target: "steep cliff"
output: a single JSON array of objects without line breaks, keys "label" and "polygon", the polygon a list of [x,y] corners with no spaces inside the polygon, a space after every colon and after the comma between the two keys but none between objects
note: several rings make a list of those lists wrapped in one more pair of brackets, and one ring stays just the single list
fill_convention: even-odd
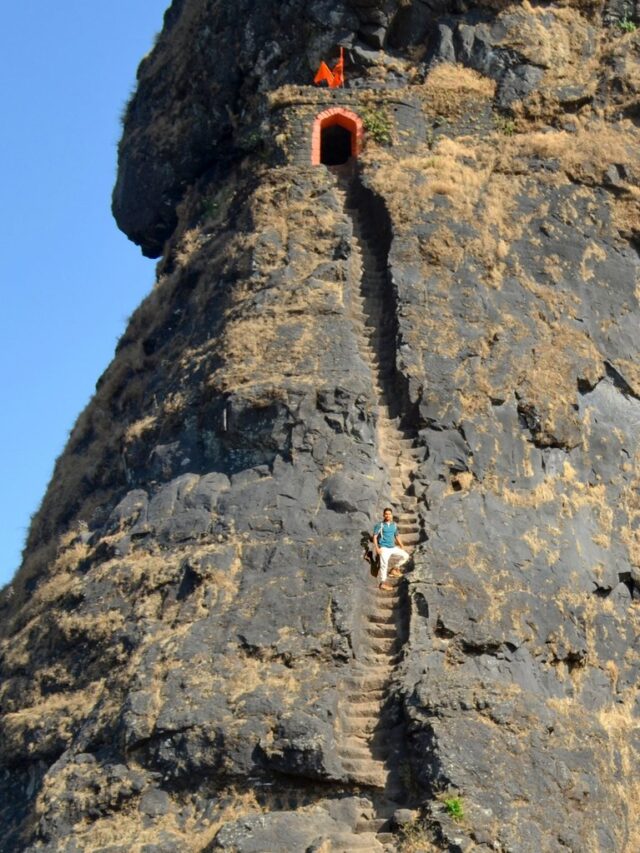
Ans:
[{"label": "steep cliff", "polygon": [[[516,3],[403,0],[174,1],[155,49],[142,61],[124,127],[113,210],[119,225],[149,256],[160,256],[156,286],[133,316],[73,433],[30,530],[22,569],[0,596],[0,814],[7,851],[324,851],[381,850],[615,851],[633,853],[639,846],[640,672],[640,53],[639,10],[633,2]],[[407,572],[390,593],[379,590],[361,556],[360,536],[391,503],[413,556]],[[318,61],[335,57],[338,43],[346,48],[348,88],[337,91],[308,87]],[[343,166],[312,165],[313,158],[338,159],[345,138],[358,155]],[[327,116],[338,121],[338,136],[323,135]]]}]

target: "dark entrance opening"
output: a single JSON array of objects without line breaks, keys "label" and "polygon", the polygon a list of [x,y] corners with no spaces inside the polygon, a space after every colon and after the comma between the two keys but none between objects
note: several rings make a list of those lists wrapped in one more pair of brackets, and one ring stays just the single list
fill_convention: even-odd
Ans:
[{"label": "dark entrance opening", "polygon": [[352,135],[350,131],[338,124],[334,124],[330,126],[323,128],[321,132],[321,154],[320,161],[322,164],[331,166],[346,163],[350,157],[352,152]]}]

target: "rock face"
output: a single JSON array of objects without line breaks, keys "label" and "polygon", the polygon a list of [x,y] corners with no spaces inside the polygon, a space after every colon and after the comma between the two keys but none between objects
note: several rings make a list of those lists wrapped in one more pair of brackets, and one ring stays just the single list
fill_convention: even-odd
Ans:
[{"label": "rock face", "polygon": [[[639,848],[640,498],[640,40],[635,3],[377,2],[175,0],[155,49],[143,60],[125,124],[113,210],[122,229],[150,255],[161,255],[156,286],[134,315],[71,438],[30,531],[23,567],[0,597],[0,816],[4,851],[316,851],[389,850],[633,852]],[[289,127],[303,128],[299,91],[339,41],[346,48],[350,106],[365,118],[365,150],[356,163],[332,170],[301,163],[274,110],[289,109]],[[360,538],[390,502],[413,557],[405,577],[384,594],[361,557]],[[388,91],[419,115],[412,127],[393,123]]]}]

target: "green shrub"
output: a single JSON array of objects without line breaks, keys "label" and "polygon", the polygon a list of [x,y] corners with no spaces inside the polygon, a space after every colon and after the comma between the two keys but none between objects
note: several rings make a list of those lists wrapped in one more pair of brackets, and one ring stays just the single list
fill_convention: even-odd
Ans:
[{"label": "green shrub", "polygon": [[495,126],[498,131],[507,136],[513,136],[516,131],[516,125],[513,119],[502,116],[494,116],[494,122]]},{"label": "green shrub", "polygon": [[364,127],[368,134],[377,144],[387,146],[391,144],[392,139],[391,135],[392,127],[392,123],[387,113],[384,109],[370,107],[365,109],[361,112]]},{"label": "green shrub", "polygon": [[444,799],[444,806],[449,816],[454,820],[459,821],[464,818],[464,813],[462,801],[460,797],[456,796]]},{"label": "green shrub", "polygon": [[636,31],[637,27],[636,23],[626,17],[618,22],[618,27],[623,31],[627,33],[634,32]]}]

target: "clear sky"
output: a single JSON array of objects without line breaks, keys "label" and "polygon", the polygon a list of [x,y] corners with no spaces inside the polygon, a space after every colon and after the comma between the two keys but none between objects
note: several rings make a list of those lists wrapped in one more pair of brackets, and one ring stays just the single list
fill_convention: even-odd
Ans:
[{"label": "clear sky", "polygon": [[0,494],[0,586],[8,582],[18,566],[30,517],[41,501],[55,462],[77,417],[93,393],[96,380],[109,363],[128,316],[154,284],[154,266],[116,227],[110,212],[110,196],[115,177],[120,112],[134,85],[136,66],[150,48],[170,0],[27,0],[4,5],[0,30],[1,73],[0,166],[2,173],[0,215],[0,294],[0,379],[1,391],[0,444],[2,483]]}]

